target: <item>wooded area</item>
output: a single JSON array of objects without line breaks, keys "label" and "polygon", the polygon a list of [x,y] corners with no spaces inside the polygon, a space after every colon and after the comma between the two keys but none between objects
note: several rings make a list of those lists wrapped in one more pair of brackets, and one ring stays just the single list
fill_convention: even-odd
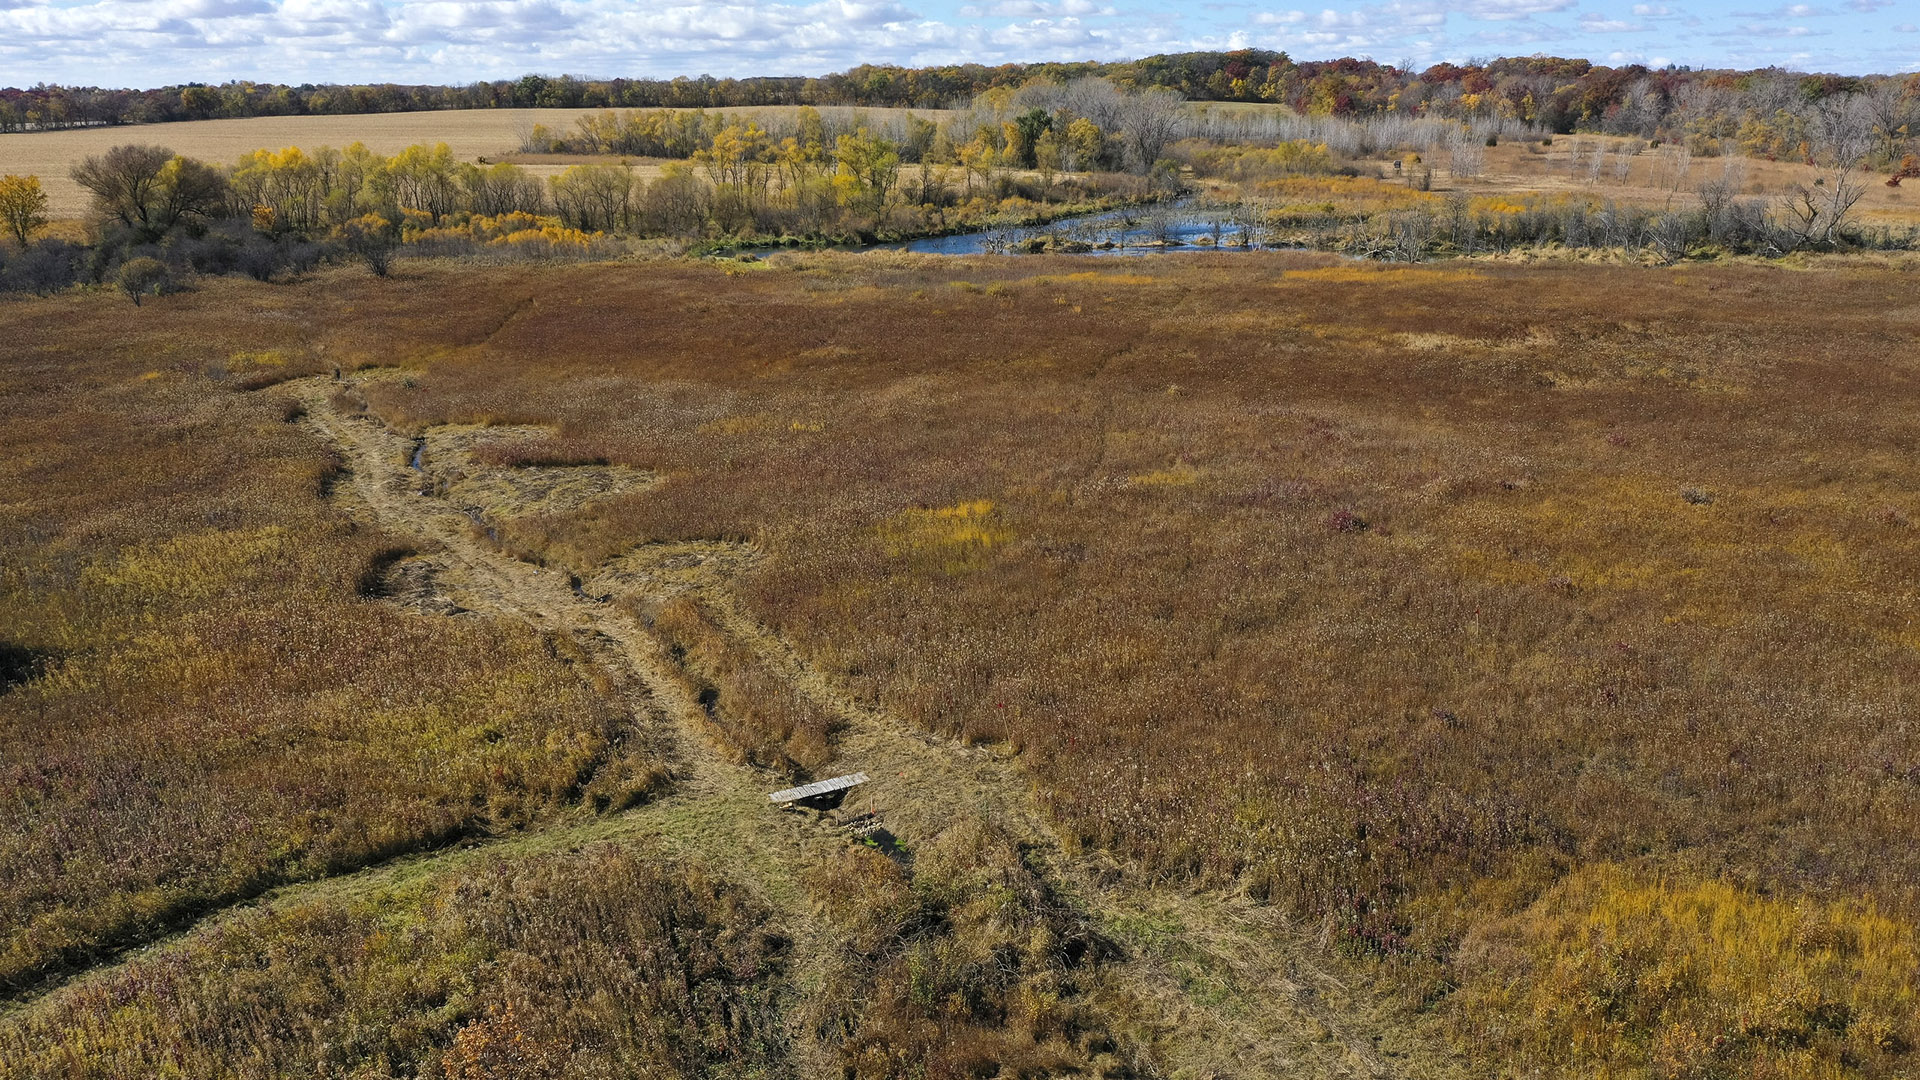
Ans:
[{"label": "wooded area", "polygon": [[475,108],[702,108],[787,105],[949,108],[994,89],[1098,77],[1129,89],[1165,89],[1195,101],[1269,102],[1313,115],[1354,116],[1393,114],[1471,119],[1507,116],[1562,134],[1577,131],[1720,138],[1738,136],[1743,125],[1825,96],[1893,84],[1911,94],[1915,77],[1806,74],[1772,68],[1744,71],[1597,65],[1583,59],[1535,56],[1503,58],[1476,64],[1439,63],[1420,71],[1365,59],[1296,62],[1284,52],[1247,50],[1159,55],[1114,63],[965,64],[918,68],[868,64],[816,78],[786,77],[593,80],[539,75],[459,86],[273,84],[242,81],[215,86],[193,84],[141,90],[51,86],[0,90],[0,132],[233,117],[327,115]]}]

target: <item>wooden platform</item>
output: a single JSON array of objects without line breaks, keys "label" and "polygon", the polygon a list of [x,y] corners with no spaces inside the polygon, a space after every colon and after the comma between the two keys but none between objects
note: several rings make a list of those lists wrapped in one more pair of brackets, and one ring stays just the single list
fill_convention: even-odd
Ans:
[{"label": "wooden platform", "polygon": [[852,774],[770,793],[768,797],[771,803],[786,805],[797,803],[807,806],[828,809],[838,805],[848,789],[868,781],[868,776],[863,772]]}]

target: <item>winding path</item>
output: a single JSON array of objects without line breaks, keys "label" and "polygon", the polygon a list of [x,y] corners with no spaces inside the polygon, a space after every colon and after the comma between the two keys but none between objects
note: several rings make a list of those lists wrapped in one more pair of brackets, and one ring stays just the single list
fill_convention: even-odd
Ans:
[{"label": "winding path", "polygon": [[[959,806],[988,813],[1026,846],[1031,865],[1126,954],[1114,963],[1122,1000],[1108,1002],[1160,1071],[1173,1076],[1405,1077],[1465,1075],[1430,1041],[1411,1028],[1398,1004],[1338,979],[1308,937],[1268,909],[1219,895],[1137,887],[1064,848],[1034,801],[1030,783],[1015,764],[985,750],[926,735],[847,695],[781,638],[745,614],[717,578],[694,586],[728,637],[843,724],[834,744],[840,771],[863,770],[875,779],[857,798],[876,802],[904,840],[934,834]],[[429,477],[411,467],[417,441],[333,404],[342,384],[318,376],[281,385],[305,407],[303,423],[340,453],[351,482],[333,489],[363,520],[420,547],[445,571],[435,582],[458,607],[568,636],[592,653],[643,728],[669,747],[674,786],[661,798],[623,813],[572,816],[472,847],[407,856],[337,878],[285,886],[263,899],[286,900],[368,889],[427,867],[449,867],[505,848],[524,851],[560,849],[596,840],[652,836],[668,850],[696,858],[757,892],[776,911],[795,942],[793,976],[797,995],[828,993],[825,974],[834,943],[799,885],[805,871],[845,848],[847,835],[804,814],[778,812],[765,797],[783,778],[732,761],[715,745],[705,708],[689,696],[675,660],[658,638],[618,606],[582,593],[567,575],[512,558],[480,541],[469,513],[430,492]],[[798,1010],[791,1010],[796,1071],[805,1078],[838,1074],[831,1049],[798,1028]],[[57,987],[7,1010],[30,1010]],[[125,958],[78,976],[101,978]],[[215,912],[187,934],[223,918]]]}]

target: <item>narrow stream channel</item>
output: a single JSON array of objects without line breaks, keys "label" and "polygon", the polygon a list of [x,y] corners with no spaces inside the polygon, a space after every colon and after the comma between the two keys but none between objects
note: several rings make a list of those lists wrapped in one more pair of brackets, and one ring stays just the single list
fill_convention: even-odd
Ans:
[{"label": "narrow stream channel", "polygon": [[1046,225],[997,227],[949,235],[873,245],[859,249],[952,255],[1049,253],[1097,256],[1204,251],[1239,252],[1280,249],[1259,242],[1256,227],[1249,219],[1237,219],[1225,208],[1203,208],[1186,199],[1172,204],[1140,206],[1059,219]]}]

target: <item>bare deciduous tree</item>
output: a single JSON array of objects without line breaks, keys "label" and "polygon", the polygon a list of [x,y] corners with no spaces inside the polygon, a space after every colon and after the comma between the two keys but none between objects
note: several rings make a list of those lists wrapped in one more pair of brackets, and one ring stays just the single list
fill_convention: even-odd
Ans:
[{"label": "bare deciduous tree", "polygon": [[142,227],[149,223],[156,200],[155,195],[162,172],[175,155],[170,149],[157,146],[125,145],[111,148],[102,155],[88,156],[71,170],[71,178],[92,195],[95,214],[104,219],[113,219],[131,227]]},{"label": "bare deciduous tree", "polygon": [[1569,141],[1568,175],[1570,179],[1577,179],[1585,148],[1585,141],[1575,137]]},{"label": "bare deciduous tree", "polygon": [[1125,133],[1130,157],[1139,172],[1144,173],[1151,171],[1175,136],[1182,121],[1182,113],[1179,96],[1171,91],[1152,89],[1122,97],[1121,126]]},{"label": "bare deciduous tree", "polygon": [[1745,187],[1747,175],[1747,158],[1730,155],[1721,158],[1721,167],[1717,175],[1702,178],[1696,189],[1701,201],[1708,237],[1715,242],[1723,241],[1730,232],[1738,196]]},{"label": "bare deciduous tree", "polygon": [[1685,144],[1672,143],[1662,147],[1655,171],[1656,184],[1668,191],[1668,204],[1684,188],[1692,169],[1692,152]]},{"label": "bare deciduous tree", "polygon": [[1863,168],[1874,143],[1873,117],[1865,94],[1853,93],[1832,94],[1812,104],[1809,125],[1812,159],[1819,172],[1811,183],[1798,184],[1782,203],[1782,216],[1796,244],[1833,245],[1866,190]]},{"label": "bare deciduous tree", "polygon": [[1920,126],[1920,93],[1911,82],[1889,78],[1875,84],[1864,92],[1865,108],[1872,125],[1878,160],[1895,166],[1901,159],[1904,146]]},{"label": "bare deciduous tree", "polygon": [[1102,78],[1080,78],[1067,84],[1061,95],[1061,104],[1067,111],[1091,121],[1104,133],[1111,134],[1121,127],[1126,107],[1124,96],[1109,80]]},{"label": "bare deciduous tree", "polygon": [[553,205],[567,224],[582,231],[612,231],[630,224],[633,212],[634,180],[630,167],[614,164],[575,165],[549,181]]},{"label": "bare deciduous tree", "polygon": [[1479,141],[1472,133],[1463,131],[1457,134],[1449,146],[1449,175],[1456,181],[1478,178],[1484,170],[1485,151],[1483,142]]}]

